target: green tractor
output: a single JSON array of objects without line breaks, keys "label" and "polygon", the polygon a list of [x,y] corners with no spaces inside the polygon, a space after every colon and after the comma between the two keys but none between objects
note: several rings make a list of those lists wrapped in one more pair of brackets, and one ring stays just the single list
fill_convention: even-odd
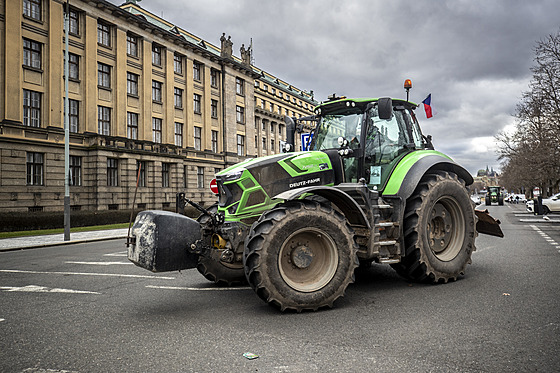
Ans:
[{"label": "green tractor", "polygon": [[485,205],[488,206],[492,204],[493,203],[498,203],[498,205],[503,206],[504,204],[504,195],[503,195],[501,187],[497,186],[490,186],[487,188],[487,192],[485,198]]},{"label": "green tractor", "polygon": [[[474,181],[471,175],[447,156],[433,149],[430,136],[423,136],[414,112],[418,105],[406,100],[385,98],[353,99],[333,97],[317,107],[314,116],[298,119],[286,117],[288,143],[285,153],[246,160],[216,174],[218,204],[206,209],[183,197],[183,201],[196,207],[203,213],[196,221],[183,215],[160,211],[142,211],[136,218],[128,244],[128,258],[137,265],[152,271],[169,271],[196,267],[203,276],[214,282],[229,285],[247,282],[263,301],[281,310],[303,311],[331,307],[354,280],[354,270],[359,266],[369,266],[372,262],[389,264],[408,281],[444,283],[462,276],[474,250],[477,232],[503,236],[497,221],[487,214],[475,211],[466,187]],[[303,120],[317,122],[308,151],[293,152],[295,135]]]}]

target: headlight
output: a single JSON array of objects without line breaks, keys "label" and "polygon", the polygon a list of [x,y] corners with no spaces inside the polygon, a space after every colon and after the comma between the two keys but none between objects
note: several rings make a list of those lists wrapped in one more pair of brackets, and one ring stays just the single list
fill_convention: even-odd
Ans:
[{"label": "headlight", "polygon": [[242,175],[245,170],[243,169],[237,171],[231,172],[223,176],[223,181],[231,181],[239,179]]}]

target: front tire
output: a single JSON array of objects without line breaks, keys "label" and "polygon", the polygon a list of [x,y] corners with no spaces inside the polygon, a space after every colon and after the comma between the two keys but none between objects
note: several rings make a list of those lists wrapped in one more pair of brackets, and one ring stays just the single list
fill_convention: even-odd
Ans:
[{"label": "front tire", "polygon": [[459,276],[464,274],[466,266],[471,263],[471,254],[475,250],[476,222],[474,210],[463,181],[455,173],[435,172],[424,176],[413,194],[407,201],[405,212],[404,223],[405,256],[401,262],[392,266],[399,274],[408,279],[414,281],[435,283],[456,280]]},{"label": "front tire", "polygon": [[358,247],[354,239],[354,235],[344,216],[329,206],[310,201],[297,201],[280,205],[265,213],[254,224],[246,240],[244,260],[245,272],[249,284],[261,299],[283,311],[288,309],[300,312],[304,310],[316,310],[323,307],[333,307],[333,303],[343,295],[348,285],[354,281],[354,270],[358,265],[357,251]]},{"label": "front tire", "polygon": [[[198,260],[197,269],[206,279],[219,285],[227,286],[243,284],[247,282],[246,281],[242,263],[238,262],[232,263],[226,263],[220,260],[221,252],[215,249],[211,248],[208,251],[208,255],[200,255]],[[210,216],[203,214],[197,218],[197,221],[202,224],[206,223]],[[219,205],[215,204],[207,209],[210,213],[216,213]],[[210,241],[210,237],[206,237],[206,246],[211,247]]]}]

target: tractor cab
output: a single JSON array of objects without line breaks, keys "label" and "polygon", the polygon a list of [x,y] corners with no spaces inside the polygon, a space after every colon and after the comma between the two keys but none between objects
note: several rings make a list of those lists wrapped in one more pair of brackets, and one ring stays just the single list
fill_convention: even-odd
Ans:
[{"label": "tractor cab", "polygon": [[408,101],[387,98],[359,99],[352,100],[343,98],[331,100],[317,107],[315,112],[318,123],[309,150],[328,151],[335,148],[343,158],[343,168],[344,182],[355,183],[362,178],[370,188],[382,190],[395,167],[404,156],[412,151],[432,148],[431,144],[428,139],[422,136],[414,111],[417,105]]}]

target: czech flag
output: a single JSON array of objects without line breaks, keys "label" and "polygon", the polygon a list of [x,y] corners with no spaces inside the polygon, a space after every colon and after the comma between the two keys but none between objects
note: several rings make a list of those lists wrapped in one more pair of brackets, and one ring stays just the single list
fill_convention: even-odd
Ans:
[{"label": "czech flag", "polygon": [[433,115],[432,116],[431,99],[431,93],[421,102],[423,103],[426,115],[427,118],[431,118]]}]

